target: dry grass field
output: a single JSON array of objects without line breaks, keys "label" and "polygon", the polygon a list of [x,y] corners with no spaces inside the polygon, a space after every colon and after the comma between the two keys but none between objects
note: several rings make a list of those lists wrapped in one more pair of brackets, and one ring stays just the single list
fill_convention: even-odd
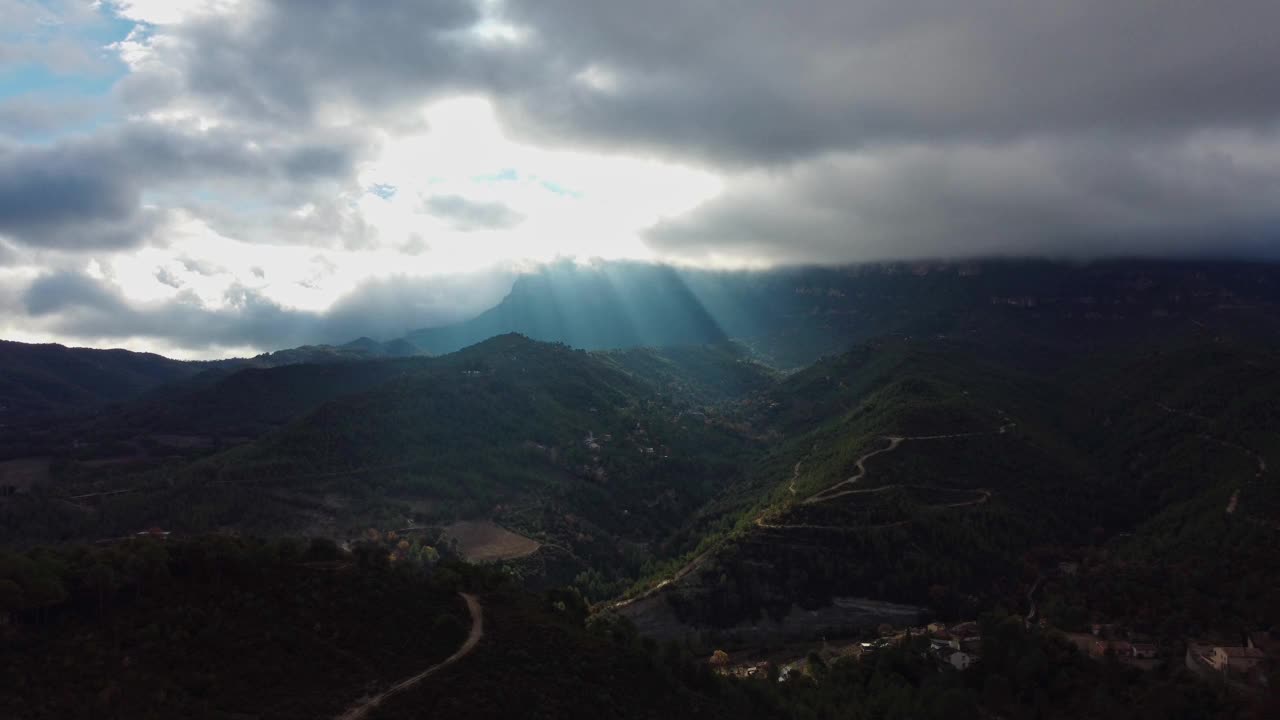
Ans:
[{"label": "dry grass field", "polygon": [[497,561],[517,558],[529,555],[536,551],[541,546],[538,542],[505,529],[490,521],[460,521],[444,527],[447,536],[457,541],[459,550],[468,561],[475,562]]}]

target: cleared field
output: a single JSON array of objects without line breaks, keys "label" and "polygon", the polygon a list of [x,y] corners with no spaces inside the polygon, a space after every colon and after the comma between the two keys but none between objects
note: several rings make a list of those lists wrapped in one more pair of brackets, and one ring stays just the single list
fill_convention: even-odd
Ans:
[{"label": "cleared field", "polygon": [[540,544],[533,540],[505,529],[490,521],[460,521],[444,527],[446,536],[457,541],[459,550],[466,560],[473,562],[481,562],[513,559],[529,555],[539,549]]},{"label": "cleared field", "polygon": [[49,479],[50,459],[43,457],[31,457],[0,462],[0,487],[12,487],[20,491],[28,491],[32,486],[45,483]]}]

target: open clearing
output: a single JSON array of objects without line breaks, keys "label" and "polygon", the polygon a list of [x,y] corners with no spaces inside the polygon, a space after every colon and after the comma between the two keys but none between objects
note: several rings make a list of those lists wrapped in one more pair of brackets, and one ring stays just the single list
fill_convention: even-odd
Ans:
[{"label": "open clearing", "polygon": [[490,521],[460,521],[445,527],[444,532],[448,537],[457,541],[459,550],[465,559],[471,562],[480,562],[506,560],[527,556],[538,550],[540,546],[538,542],[505,529]]}]

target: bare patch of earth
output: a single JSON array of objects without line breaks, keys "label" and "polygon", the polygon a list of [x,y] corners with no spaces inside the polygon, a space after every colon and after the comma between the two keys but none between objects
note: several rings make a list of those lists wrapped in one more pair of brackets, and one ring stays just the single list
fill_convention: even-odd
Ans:
[{"label": "bare patch of earth", "polygon": [[460,521],[444,527],[445,536],[456,541],[460,552],[469,562],[481,562],[507,560],[527,556],[538,550],[541,545],[536,541],[508,530],[490,521]]}]

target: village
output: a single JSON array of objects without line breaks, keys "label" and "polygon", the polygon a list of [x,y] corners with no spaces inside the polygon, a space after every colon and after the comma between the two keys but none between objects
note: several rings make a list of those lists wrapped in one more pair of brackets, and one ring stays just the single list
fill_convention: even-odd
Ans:
[{"label": "village", "polygon": [[819,645],[807,644],[790,645],[779,650],[768,659],[747,660],[747,652],[731,654],[719,650],[714,653],[709,662],[719,674],[744,678],[763,678],[776,676],[778,681],[811,674],[810,666],[819,662],[826,664],[842,659],[866,660],[889,647],[899,645],[912,638],[928,637],[929,643],[927,653],[942,669],[964,670],[978,660],[981,654],[981,634],[977,621],[967,621],[949,625],[937,622],[921,627],[895,629],[886,624],[879,626],[877,638],[859,641],[828,642],[824,639]]},{"label": "village", "polygon": [[[862,661],[874,658],[877,653],[915,638],[928,637],[927,655],[941,671],[964,671],[982,659],[982,638],[979,623],[973,620],[951,624],[932,622],[925,626],[896,629],[881,624],[876,638],[861,641],[827,642],[788,645],[761,659],[758,654],[745,651],[731,654],[717,649],[708,662],[717,673],[740,678],[773,678],[780,682],[794,678],[814,676],[813,667],[845,659]],[[1250,692],[1267,687],[1269,670],[1280,663],[1280,630],[1246,632],[1236,641],[1220,638],[1217,642],[1187,639],[1183,665],[1207,682],[1221,684],[1235,691]],[[1094,623],[1088,633],[1062,633],[1081,653],[1100,662],[1116,662],[1144,671],[1151,671],[1176,657],[1150,637],[1113,624]],[[1033,623],[1040,631],[1059,632],[1043,621]]]}]

